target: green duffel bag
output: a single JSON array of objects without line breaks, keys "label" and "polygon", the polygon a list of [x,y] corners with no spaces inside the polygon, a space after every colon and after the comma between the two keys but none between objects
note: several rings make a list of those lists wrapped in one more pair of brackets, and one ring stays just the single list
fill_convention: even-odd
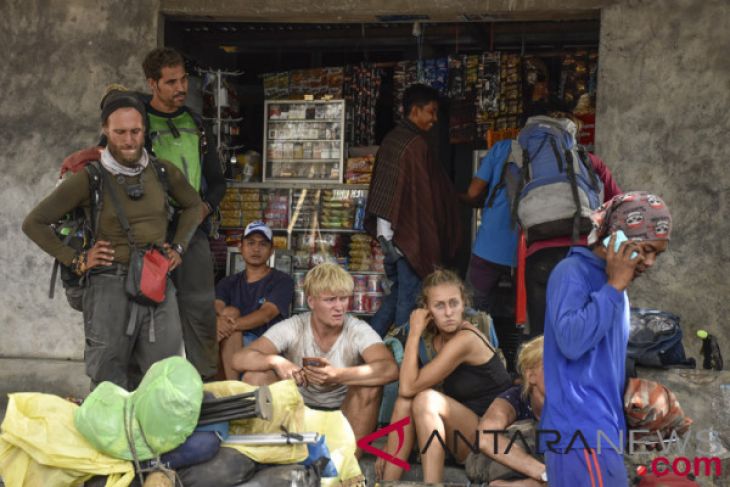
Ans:
[{"label": "green duffel bag", "polygon": [[[76,411],[74,417],[74,422],[77,429],[96,450],[115,458],[131,460],[132,457],[125,432],[125,410],[130,393],[113,383],[109,382],[101,382]],[[155,456],[145,444],[139,432],[136,420],[133,437],[138,458],[143,459],[155,458]]]},{"label": "green duffel bag", "polygon": [[[77,430],[99,451],[115,458],[130,460],[147,460],[172,450],[183,443],[196,427],[203,398],[202,382],[196,369],[186,360],[181,357],[170,357],[154,364],[145,375],[138,389],[131,394],[111,382],[103,382],[90,394],[75,414],[74,420]],[[134,448],[134,455],[130,448],[130,442]]]},{"label": "green duffel bag", "polygon": [[131,396],[132,409],[151,449],[159,454],[167,452],[182,444],[197,426],[203,398],[203,384],[199,374],[192,364],[182,357],[170,357],[154,364],[145,375],[138,388]]}]

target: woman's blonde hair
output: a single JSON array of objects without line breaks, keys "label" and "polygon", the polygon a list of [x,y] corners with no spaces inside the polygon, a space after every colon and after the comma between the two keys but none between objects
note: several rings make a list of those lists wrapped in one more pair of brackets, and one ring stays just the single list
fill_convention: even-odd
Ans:
[{"label": "woman's blonde hair", "polygon": [[425,307],[428,303],[428,291],[433,288],[442,285],[454,285],[459,289],[465,309],[471,304],[470,295],[464,283],[457,274],[450,270],[438,268],[423,279],[421,292],[417,304],[421,307]]},{"label": "woman's blonde hair", "polygon": [[522,393],[523,397],[527,397],[531,391],[531,386],[527,379],[527,371],[535,369],[541,366],[543,362],[543,355],[544,337],[541,335],[523,344],[520,349],[517,360],[517,370],[523,380]]},{"label": "woman's blonde hair", "polygon": [[329,292],[335,294],[344,294],[349,295],[353,293],[354,284],[352,276],[340,266],[334,263],[327,262],[318,265],[309,270],[305,277],[303,288],[307,297],[317,297],[324,293]]}]

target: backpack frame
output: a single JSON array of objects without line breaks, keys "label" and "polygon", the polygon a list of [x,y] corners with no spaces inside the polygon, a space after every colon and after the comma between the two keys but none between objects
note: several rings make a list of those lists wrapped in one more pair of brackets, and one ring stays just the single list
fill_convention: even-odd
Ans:
[{"label": "backpack frame", "polygon": [[[504,160],[499,182],[493,188],[486,201],[486,207],[492,207],[499,191],[506,188],[513,223],[520,225],[527,235],[528,242],[561,236],[571,235],[574,242],[578,241],[580,234],[590,232],[591,226],[587,213],[602,203],[603,195],[603,185],[596,173],[585,149],[576,143],[567,146],[561,142],[568,132],[564,122],[548,117],[532,117],[519,134],[522,135],[538,126],[545,134],[537,149],[531,151],[518,140],[512,140],[511,149]],[[570,187],[570,198],[575,211],[568,215],[564,200],[561,216],[554,218],[544,212],[545,208],[534,200],[529,203],[527,208],[520,206],[533,189],[545,188],[553,184],[567,181]],[[540,186],[527,187],[532,182],[541,178],[534,179],[533,162],[544,150],[550,150],[557,167],[557,176],[541,179],[554,179]],[[590,190],[595,194],[591,199]]]}]

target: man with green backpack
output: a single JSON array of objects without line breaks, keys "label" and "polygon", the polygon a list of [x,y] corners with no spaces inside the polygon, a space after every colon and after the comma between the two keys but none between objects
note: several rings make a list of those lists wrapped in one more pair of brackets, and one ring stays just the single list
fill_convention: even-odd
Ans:
[{"label": "man with green backpack", "polygon": [[[218,345],[216,334],[216,323],[213,261],[207,236],[210,232],[209,220],[224,195],[226,187],[216,148],[208,145],[201,117],[185,106],[188,87],[188,78],[182,55],[171,48],[157,48],[148,53],[143,63],[144,74],[153,97],[146,102],[147,116],[147,129],[145,140],[147,149],[158,157],[169,161],[182,171],[191,185],[201,196],[203,204],[198,227],[191,240],[180,267],[174,272],[173,277],[178,293],[178,301],[187,358],[191,361],[204,379],[212,378],[217,373]],[[172,200],[173,209],[178,205]]]}]

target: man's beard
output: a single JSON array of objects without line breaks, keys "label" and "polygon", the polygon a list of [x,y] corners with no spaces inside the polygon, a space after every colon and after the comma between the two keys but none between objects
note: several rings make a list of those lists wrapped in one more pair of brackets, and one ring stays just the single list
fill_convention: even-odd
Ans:
[{"label": "man's beard", "polygon": [[[169,98],[169,106],[172,107],[179,108],[185,105],[186,98],[187,94],[186,92],[180,92],[173,94],[174,95]],[[181,95],[181,98],[177,98],[180,97]]]},{"label": "man's beard", "polygon": [[173,99],[173,103],[175,107],[180,108],[184,106],[185,105],[186,97],[184,96],[180,99],[175,98]]},{"label": "man's beard", "polygon": [[108,144],[109,151],[117,162],[125,166],[129,167],[133,167],[138,165],[142,155],[143,148],[140,144],[135,152],[131,155],[126,155],[117,145]]}]

